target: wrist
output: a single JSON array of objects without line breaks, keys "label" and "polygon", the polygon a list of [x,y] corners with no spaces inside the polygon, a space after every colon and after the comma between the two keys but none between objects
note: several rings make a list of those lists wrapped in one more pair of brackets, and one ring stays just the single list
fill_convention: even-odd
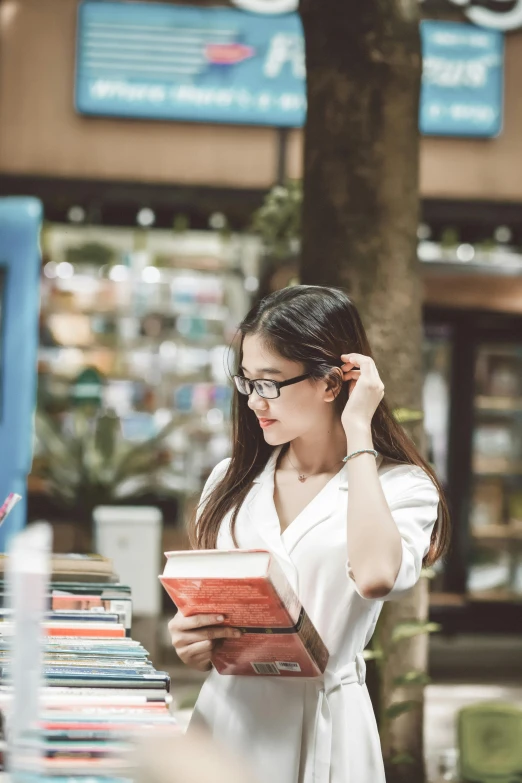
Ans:
[{"label": "wrist", "polygon": [[371,424],[359,421],[347,423],[344,427],[347,440],[347,454],[360,449],[373,448],[373,441],[371,428]]},{"label": "wrist", "polygon": [[343,420],[343,427],[347,438],[352,437],[365,437],[367,436],[372,437],[371,422],[360,419]]}]

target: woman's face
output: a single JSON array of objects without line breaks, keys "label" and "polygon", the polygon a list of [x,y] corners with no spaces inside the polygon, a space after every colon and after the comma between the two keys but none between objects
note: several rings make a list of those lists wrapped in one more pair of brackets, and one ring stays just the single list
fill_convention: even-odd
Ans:
[{"label": "woman's face", "polygon": [[[295,384],[280,389],[280,396],[275,399],[264,399],[254,390],[248,399],[248,405],[257,417],[266,442],[273,446],[289,442],[310,432],[320,426],[327,416],[331,416],[333,411],[332,406],[327,404],[333,399],[333,394],[328,390],[326,380],[316,380],[306,379]],[[304,374],[305,370],[302,363],[292,361],[269,350],[257,334],[244,337],[242,366],[239,371],[245,378],[271,380],[282,382]]]}]

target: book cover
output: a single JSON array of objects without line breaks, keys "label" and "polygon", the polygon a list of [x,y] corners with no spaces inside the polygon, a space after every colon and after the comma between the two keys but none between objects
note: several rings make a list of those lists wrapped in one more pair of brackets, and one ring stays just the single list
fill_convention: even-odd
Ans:
[{"label": "book cover", "polygon": [[126,629],[127,633],[130,633],[132,618],[132,601],[130,596],[121,595],[121,596],[104,597],[101,595],[87,595],[79,593],[74,594],[72,593],[66,594],[60,591],[54,591],[50,597],[50,608],[54,611],[89,611],[94,613],[103,612],[110,614],[116,613],[119,617],[119,622],[122,622]]},{"label": "book cover", "polygon": [[[95,554],[57,553],[51,553],[51,568],[53,573],[65,573],[73,575],[78,575],[81,580],[81,575],[85,573],[102,576],[101,581],[105,581],[105,576],[113,576],[113,565],[111,559]],[[5,554],[0,554],[0,571],[4,573],[9,556]]]},{"label": "book cover", "polygon": [[[48,622],[56,621],[60,622],[69,621],[73,623],[82,622],[111,623],[120,623],[120,616],[116,613],[109,613],[102,609],[100,611],[80,610],[65,610],[47,611],[43,618]],[[13,609],[0,608],[0,622],[8,622],[13,620]]]},{"label": "book cover", "polygon": [[177,607],[186,616],[201,614],[224,614],[225,624],[242,630],[242,637],[218,641],[210,659],[219,674],[253,676],[314,677],[324,672],[328,659],[328,651],[289,582],[272,554],[264,550],[199,550],[166,553],[167,562],[160,580]]},{"label": "book cover", "polygon": [[[101,639],[105,638],[109,639],[113,639],[125,637],[125,631],[124,627],[120,625],[102,624],[96,627],[86,623],[82,625],[51,623],[43,623],[41,630],[43,635],[52,638],[58,637],[71,638]],[[0,636],[12,637],[14,633],[14,628],[13,623],[4,622],[0,622]]]},{"label": "book cover", "polygon": [[[132,620],[132,599],[129,587],[120,583],[76,582],[63,583],[53,582],[50,586],[50,591],[46,598],[48,610],[98,610],[103,609],[109,613],[118,614],[128,636],[130,636]],[[10,606],[10,596],[6,583],[0,580],[0,608]]]},{"label": "book cover", "polygon": [[119,679],[101,678],[94,676],[73,678],[56,676],[46,682],[47,685],[58,686],[69,686],[82,688],[87,687],[93,687],[101,689],[135,689],[168,690],[170,682],[169,674],[165,674],[161,679],[154,679],[130,678],[126,677]]}]

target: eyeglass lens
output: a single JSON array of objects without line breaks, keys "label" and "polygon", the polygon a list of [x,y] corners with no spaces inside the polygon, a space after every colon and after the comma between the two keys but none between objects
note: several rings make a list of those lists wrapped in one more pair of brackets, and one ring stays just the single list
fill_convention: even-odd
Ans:
[{"label": "eyeglass lens", "polygon": [[268,381],[258,380],[252,382],[240,376],[236,376],[236,385],[240,393],[250,395],[254,387],[259,396],[266,398],[274,398],[278,396],[277,392],[277,388],[273,381],[266,380]]}]

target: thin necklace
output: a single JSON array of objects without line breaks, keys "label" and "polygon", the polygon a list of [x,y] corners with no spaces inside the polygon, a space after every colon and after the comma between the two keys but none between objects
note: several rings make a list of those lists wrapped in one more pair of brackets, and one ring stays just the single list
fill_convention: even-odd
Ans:
[{"label": "thin necklace", "polygon": [[[286,453],[290,464],[292,468],[296,471],[298,475],[298,479],[301,483],[305,482],[307,478],[313,475],[319,475],[317,474],[309,474],[307,475],[303,473],[300,473],[298,469],[294,466],[290,458],[289,453],[289,449]],[[334,466],[342,462],[344,460],[339,460],[338,462],[334,463]]]}]

